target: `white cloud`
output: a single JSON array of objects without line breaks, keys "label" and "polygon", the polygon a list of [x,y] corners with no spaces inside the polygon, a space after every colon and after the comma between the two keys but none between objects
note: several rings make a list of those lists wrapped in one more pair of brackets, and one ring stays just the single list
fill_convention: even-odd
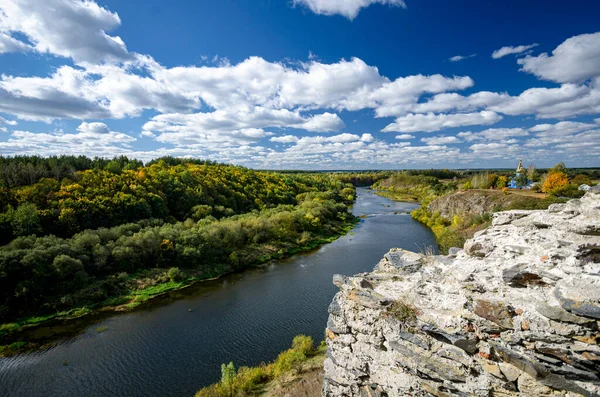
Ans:
[{"label": "white cloud", "polygon": [[500,121],[503,117],[492,111],[480,111],[482,112],[470,113],[444,114],[436,114],[432,113],[424,114],[409,114],[406,116],[398,117],[395,122],[388,125],[381,131],[386,132],[429,132],[438,131],[442,129],[473,125],[488,125]]},{"label": "white cloud", "polygon": [[[121,61],[131,59],[124,43],[118,36],[111,36],[106,33],[116,29],[121,23],[119,16],[101,7],[93,1],[69,0],[46,0],[42,1],[28,0],[3,0],[0,6],[0,31],[4,36],[0,41],[4,43],[3,48],[9,51],[23,51],[26,47],[38,52],[73,58],[75,62],[84,62],[95,63],[106,61]],[[22,42],[11,35],[14,31],[26,36],[30,43]]]},{"label": "white cloud", "polygon": [[461,111],[472,111],[503,103],[511,97],[505,93],[498,93],[486,91],[481,91],[467,96],[463,96],[456,93],[444,93],[435,95],[426,102],[419,103],[415,104],[411,107],[411,111],[415,113],[444,112],[456,110]]},{"label": "white cloud", "polygon": [[14,38],[8,34],[1,31],[1,24],[0,26],[0,54],[4,53],[13,52],[24,52],[29,50],[30,48],[28,45]]},{"label": "white cloud", "polygon": [[87,123],[89,122],[84,122],[78,126],[77,129],[78,132],[84,134],[105,134],[110,132],[110,130],[106,124],[99,122],[95,122]]},{"label": "white cloud", "polygon": [[375,140],[374,136],[372,134],[368,133],[364,133],[360,138],[361,141],[364,142],[374,142]]},{"label": "white cloud", "polygon": [[310,117],[309,120],[301,124],[299,127],[306,130],[314,132],[321,132],[338,131],[343,128],[344,128],[345,124],[337,114],[327,113],[319,114]]},{"label": "white cloud", "polygon": [[457,135],[457,137],[461,138],[466,141],[469,142],[470,142],[482,139],[481,138],[477,133],[469,131],[465,131],[467,132],[459,132]]},{"label": "white cloud", "polygon": [[599,125],[580,122],[567,121],[563,121],[555,124],[539,124],[533,127],[529,128],[529,131],[537,133],[542,133],[546,135],[558,135],[563,136],[565,135],[583,131],[598,128]]},{"label": "white cloud", "polygon": [[526,90],[518,96],[509,97],[498,104],[488,107],[488,109],[494,111],[510,115],[517,115],[534,114],[539,118],[557,118],[570,117],[587,114],[598,114],[600,111],[600,86],[597,82],[591,85],[586,85],[564,84],[557,88],[533,88]]},{"label": "white cloud", "polygon": [[121,154],[131,152],[130,144],[137,139],[121,132],[112,131],[103,123],[84,123],[77,128],[77,133],[65,133],[61,130],[45,133],[36,133],[20,130],[12,132],[7,142],[0,142],[0,152],[7,155],[26,154],[36,154],[44,156],[66,154],[112,157]]},{"label": "white cloud", "polygon": [[435,137],[423,138],[420,140],[428,145],[441,145],[458,143],[463,142],[455,136],[437,136]]},{"label": "white cloud", "polygon": [[566,40],[553,50],[551,55],[544,53],[537,56],[528,56],[517,61],[522,66],[521,70],[536,75],[539,79],[548,80],[560,83],[577,83],[600,75],[600,32],[591,34],[584,34],[572,37]]},{"label": "white cloud", "polygon": [[536,43],[528,45],[510,46],[505,46],[497,50],[492,53],[492,59],[498,59],[511,54],[520,54],[533,48],[539,45]]},{"label": "white cloud", "polygon": [[452,62],[458,62],[467,59],[472,58],[476,56],[476,54],[473,54],[465,56],[459,55],[457,55],[450,58],[448,59]]},{"label": "white cloud", "polygon": [[415,136],[408,134],[400,134],[395,136],[395,139],[400,140],[407,140],[414,139],[415,137]]},{"label": "white cloud", "polygon": [[253,143],[272,134],[263,130],[263,128],[296,128],[316,132],[325,132],[334,131],[343,127],[343,123],[337,115],[328,113],[307,117],[302,116],[298,111],[292,111],[285,109],[272,109],[257,107],[248,110],[230,111],[219,110],[209,113],[182,114],[178,113],[157,115],[144,125],[142,129],[158,134],[157,141],[179,145],[198,144],[205,145],[226,144],[230,146]]},{"label": "white cloud", "polygon": [[577,154],[582,159],[588,156],[588,153],[597,153],[600,146],[600,125],[580,122],[563,121],[555,124],[540,124],[528,129],[534,133],[534,137],[525,141],[524,146],[530,148],[537,148],[542,147],[547,148],[556,153],[564,150],[564,155],[573,155]]},{"label": "white cloud", "polygon": [[299,4],[305,6],[314,13],[328,16],[338,14],[352,20],[357,16],[361,9],[369,6],[373,4],[381,4],[406,8],[405,0],[293,0],[295,5]]},{"label": "white cloud", "polygon": [[510,153],[514,154],[519,151],[519,146],[515,144],[500,143],[496,142],[490,143],[480,143],[471,145],[470,148],[471,150],[479,155],[485,154],[488,156],[497,157],[501,157],[506,155]]},{"label": "white cloud", "polygon": [[285,143],[293,143],[298,142],[299,138],[297,136],[293,135],[286,135],[282,136],[274,137],[270,138],[271,143],[272,142]]},{"label": "white cloud", "polygon": [[413,110],[411,109],[416,106],[419,99],[424,93],[435,94],[457,90],[462,90],[474,86],[474,82],[469,76],[448,78],[438,74],[429,76],[418,75],[402,77],[383,85],[369,96],[370,101],[362,107],[372,107],[376,108],[376,117],[398,116],[405,115]]},{"label": "white cloud", "polygon": [[0,116],[0,125],[8,125],[13,126],[17,125],[17,121],[13,120],[8,120]]}]

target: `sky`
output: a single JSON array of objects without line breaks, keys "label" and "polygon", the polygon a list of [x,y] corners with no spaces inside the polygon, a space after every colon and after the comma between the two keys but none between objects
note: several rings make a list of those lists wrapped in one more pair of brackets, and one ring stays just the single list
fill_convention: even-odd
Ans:
[{"label": "sky", "polygon": [[521,158],[525,163],[547,168],[561,161],[569,167],[599,167],[600,159],[600,1],[517,0],[496,1],[466,0],[144,0],[0,0],[0,155],[78,155],[109,157],[124,155],[146,161],[161,156],[193,157],[263,169],[515,168]]}]

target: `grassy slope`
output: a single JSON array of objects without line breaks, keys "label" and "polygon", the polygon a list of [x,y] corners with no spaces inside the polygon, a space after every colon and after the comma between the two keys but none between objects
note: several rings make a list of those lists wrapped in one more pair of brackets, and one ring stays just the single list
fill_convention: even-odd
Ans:
[{"label": "grassy slope", "polygon": [[[447,252],[450,247],[462,247],[467,239],[472,238],[476,232],[490,226],[493,212],[520,209],[532,210],[539,209],[546,209],[550,204],[565,201],[549,196],[541,199],[538,195],[522,194],[518,192],[512,192],[505,194],[497,191],[483,190],[469,190],[452,193],[435,199],[430,202],[426,200],[420,208],[412,212],[413,218],[426,225],[432,230],[435,235],[442,252]],[[472,212],[470,203],[477,201],[484,210],[481,214]],[[436,207],[445,209],[446,216],[442,216],[439,211],[435,211]]]},{"label": "grassy slope", "polygon": [[300,335],[293,340],[292,348],[281,353],[274,362],[254,367],[245,367],[237,369],[237,373],[234,379],[228,383],[221,382],[205,387],[198,391],[195,397],[228,397],[232,395],[240,397],[253,397],[257,396],[270,397],[281,397],[320,396],[323,377],[323,366],[326,355],[326,346],[324,342],[314,349],[312,338]]}]

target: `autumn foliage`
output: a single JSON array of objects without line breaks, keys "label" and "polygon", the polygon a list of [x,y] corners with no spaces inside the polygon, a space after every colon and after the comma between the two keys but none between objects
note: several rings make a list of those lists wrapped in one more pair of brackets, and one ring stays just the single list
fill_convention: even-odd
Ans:
[{"label": "autumn foliage", "polygon": [[567,186],[569,182],[568,176],[564,173],[559,171],[560,172],[555,172],[549,175],[545,181],[542,186],[542,191],[549,194],[553,194],[557,192]]}]

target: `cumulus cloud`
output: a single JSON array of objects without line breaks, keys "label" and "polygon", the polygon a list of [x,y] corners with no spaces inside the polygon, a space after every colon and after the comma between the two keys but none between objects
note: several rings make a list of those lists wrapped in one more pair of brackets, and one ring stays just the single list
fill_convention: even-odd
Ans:
[{"label": "cumulus cloud", "polygon": [[438,145],[453,144],[462,142],[460,139],[455,136],[437,136],[435,137],[423,138],[420,140],[428,145]]},{"label": "cumulus cloud", "polygon": [[362,8],[365,8],[373,4],[381,4],[406,8],[405,0],[348,0],[344,1],[336,0],[293,0],[295,5],[301,5],[306,7],[316,14],[327,15],[341,15],[351,20],[354,20]]},{"label": "cumulus cloud", "polygon": [[519,137],[524,137],[529,135],[528,131],[522,128],[491,128],[478,132],[473,132],[469,131],[463,132],[458,133],[457,136],[463,139],[468,142],[477,141],[505,141],[510,138]]},{"label": "cumulus cloud", "polygon": [[452,62],[458,62],[467,59],[472,58],[476,56],[476,54],[466,55],[468,56],[457,55],[449,58],[449,60]]},{"label": "cumulus cloud", "polygon": [[529,50],[537,46],[538,46],[537,42],[529,45],[509,46],[505,46],[497,50],[492,53],[492,58],[497,59],[501,58],[507,55],[516,54],[520,54]]},{"label": "cumulus cloud", "polygon": [[600,84],[595,83],[591,85],[564,84],[557,88],[534,88],[528,89],[519,95],[509,97],[497,104],[488,107],[488,109],[494,111],[510,115],[517,115],[534,114],[538,118],[557,118],[570,117],[588,114],[597,114],[600,110]]},{"label": "cumulus cloud", "polygon": [[373,135],[369,133],[364,133],[360,138],[361,141],[364,142],[371,142],[375,141],[375,139]]},{"label": "cumulus cloud", "polygon": [[446,114],[436,114],[432,113],[422,114],[410,114],[406,116],[398,117],[395,122],[388,125],[381,131],[386,132],[429,132],[438,131],[442,129],[473,125],[488,125],[500,121],[503,117],[492,111],[480,111],[482,112],[468,113]]},{"label": "cumulus cloud", "polygon": [[[41,3],[31,0],[0,0],[0,52],[44,53],[72,59],[73,63],[56,67],[49,75],[28,77],[0,75],[0,112],[22,119],[49,122],[59,119],[84,120],[75,131],[36,134],[25,131],[13,131],[0,146],[0,153],[47,154],[125,155],[146,159],[164,155],[201,157],[263,168],[301,166],[330,168],[385,165],[396,168],[401,164],[467,164],[482,153],[488,158],[505,159],[519,154],[546,159],[557,153],[572,156],[579,140],[594,149],[594,139],[598,140],[598,124],[565,121],[555,124],[542,124],[529,128],[489,128],[478,132],[464,131],[454,136],[443,135],[421,139],[422,146],[413,145],[416,132],[431,132],[463,126],[492,125],[504,116],[534,116],[539,119],[566,118],[600,113],[600,74],[598,67],[597,34],[576,36],[559,45],[551,55],[529,56],[519,60],[523,70],[561,85],[527,89],[519,94],[483,91],[462,95],[456,92],[474,87],[474,81],[469,76],[415,75],[391,79],[381,74],[377,67],[356,58],[329,63],[310,57],[307,62],[270,62],[260,57],[251,57],[235,64],[220,56],[210,65],[165,67],[148,55],[130,53],[120,38],[110,34],[122,23],[117,14],[90,1],[49,0]],[[382,131],[399,132],[394,143],[378,140],[373,134],[340,133],[346,126],[338,114],[370,109],[376,118],[395,117]],[[105,123],[84,121],[141,116],[149,109],[153,114],[136,136],[154,140],[163,146],[149,151],[134,150],[131,146],[135,137],[110,130]],[[354,0],[349,2],[301,1],[309,8],[329,3],[331,8],[319,8],[322,13],[340,13],[350,18],[362,8],[376,2],[403,6],[401,1]],[[0,132],[17,122],[0,118]],[[309,136],[296,135],[296,129],[316,133]],[[496,50],[515,53],[521,46]],[[471,143],[467,150],[455,144],[462,141]],[[272,148],[264,147],[269,142],[282,144]]]},{"label": "cumulus cloud", "polygon": [[23,154],[35,154],[47,156],[51,155],[66,154],[93,156],[103,156],[110,157],[131,152],[130,144],[137,139],[124,133],[109,130],[106,124],[97,122],[89,123],[84,122],[77,129],[76,133],[65,133],[61,130],[44,133],[36,133],[20,130],[12,132],[7,142],[0,142],[0,151],[4,154],[10,155]]},{"label": "cumulus cloud", "polygon": [[235,111],[218,110],[210,113],[200,113],[186,114],[174,113],[157,115],[143,126],[143,130],[155,133],[158,141],[177,145],[198,144],[206,145],[223,144],[234,145],[253,143],[273,134],[262,129],[264,128],[294,128],[307,130],[313,132],[322,132],[337,131],[345,125],[336,114],[327,113],[306,117],[301,115],[299,111],[292,111],[285,109],[272,109],[260,107],[255,108]]},{"label": "cumulus cloud", "polygon": [[[42,1],[28,0],[3,0],[0,6],[0,33],[4,36],[0,37],[0,46],[6,51],[21,51],[28,49],[41,53],[48,53],[53,55],[72,58],[75,62],[84,62],[95,63],[107,61],[123,61],[131,58],[122,39],[117,36],[111,36],[106,33],[116,29],[121,23],[119,16],[115,13],[103,8],[93,1],[71,0],[46,0]],[[28,39],[29,43],[19,40],[13,36],[14,32],[20,33]]]},{"label": "cumulus cloud", "polygon": [[577,83],[600,75],[600,32],[591,34],[584,34],[572,37],[566,40],[553,50],[551,55],[544,53],[537,56],[528,56],[517,61],[522,66],[521,70],[536,75],[539,79],[548,80],[560,83]]},{"label": "cumulus cloud", "polygon": [[511,98],[507,93],[498,93],[486,91],[481,91],[467,96],[463,96],[457,93],[444,93],[435,95],[427,101],[415,104],[411,107],[411,111],[415,113],[444,112],[453,111],[472,111],[500,104]]},{"label": "cumulus cloud", "polygon": [[272,142],[283,143],[294,143],[298,141],[299,139],[297,136],[293,135],[286,135],[282,136],[274,137],[270,138],[271,143]]},{"label": "cumulus cloud", "polygon": [[436,94],[451,91],[467,89],[474,85],[474,81],[468,76],[449,78],[438,74],[428,76],[418,75],[402,77],[383,85],[369,96],[372,102],[367,102],[370,106],[364,107],[376,107],[376,117],[382,117],[406,115],[416,106],[419,99],[423,94]]}]

